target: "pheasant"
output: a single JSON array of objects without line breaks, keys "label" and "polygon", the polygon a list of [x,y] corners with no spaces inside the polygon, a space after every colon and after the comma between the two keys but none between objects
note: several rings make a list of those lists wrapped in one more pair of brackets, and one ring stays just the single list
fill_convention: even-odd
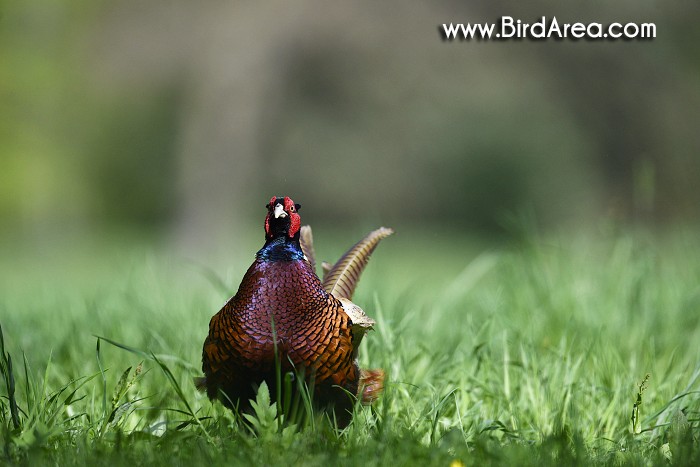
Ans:
[{"label": "pheasant", "polygon": [[302,226],[298,212],[301,206],[288,197],[271,197],[264,224],[265,243],[243,278],[238,291],[210,321],[208,338],[204,342],[202,367],[205,377],[198,382],[201,389],[205,388],[210,399],[218,399],[229,408],[247,409],[258,385],[265,381],[270,388],[275,388],[278,380],[276,362],[284,373],[305,368],[317,406],[333,410],[340,423],[347,423],[354,402],[348,393],[354,396],[364,404],[369,404],[378,398],[383,390],[384,373],[382,369],[360,370],[356,358],[362,337],[375,323],[361,308],[350,301],[359,277],[370,255],[381,239],[393,233],[391,229],[381,228],[372,232],[346,252],[334,266],[324,264],[324,281],[316,275],[312,233],[310,227]]}]

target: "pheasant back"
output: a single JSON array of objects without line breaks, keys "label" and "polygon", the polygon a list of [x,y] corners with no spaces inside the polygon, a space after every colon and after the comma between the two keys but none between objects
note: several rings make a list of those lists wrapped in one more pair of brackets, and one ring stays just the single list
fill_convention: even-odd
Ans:
[{"label": "pheasant back", "polygon": [[281,262],[270,262],[257,259],[245,275],[237,293],[210,321],[210,333],[204,344],[203,367],[208,382],[207,387],[209,398],[215,398],[221,390],[233,401],[240,400],[244,402],[255,394],[252,382],[266,381],[270,385],[276,384],[275,357],[279,358],[283,372],[305,367],[313,374],[314,384],[322,389],[322,393],[330,392],[330,386],[340,386],[355,395],[360,372],[352,358],[353,353],[351,323],[340,302],[324,291],[318,278],[313,272],[308,262],[301,260]]}]

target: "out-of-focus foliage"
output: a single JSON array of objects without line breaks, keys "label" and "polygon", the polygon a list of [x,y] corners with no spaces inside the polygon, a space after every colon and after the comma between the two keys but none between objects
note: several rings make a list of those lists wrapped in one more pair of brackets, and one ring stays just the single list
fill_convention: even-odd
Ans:
[{"label": "out-of-focus foliage", "polygon": [[[409,5],[405,2],[355,2],[341,6],[313,0],[292,3],[280,0],[265,3],[65,0],[61,2],[8,1],[0,5],[0,223],[5,231],[40,232],[118,225],[165,228],[193,244],[206,232],[235,228],[242,216],[257,212],[270,194],[291,194],[314,214],[311,220],[346,221],[360,217],[370,223],[425,222],[448,219],[450,224],[484,232],[502,231],[509,217],[530,210],[550,225],[585,222],[599,216],[652,222],[696,218],[700,201],[700,132],[700,55],[695,3],[626,2],[558,5],[543,1],[520,3],[497,1],[478,6],[456,1]],[[559,22],[656,22],[658,38],[648,41],[443,41],[438,29],[442,23],[496,22],[504,14],[529,22],[555,15]]]}]

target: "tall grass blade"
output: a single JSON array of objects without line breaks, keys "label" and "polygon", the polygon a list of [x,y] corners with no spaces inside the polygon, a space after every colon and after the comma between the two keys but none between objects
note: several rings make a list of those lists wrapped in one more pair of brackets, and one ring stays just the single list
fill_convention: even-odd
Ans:
[{"label": "tall grass blade", "polygon": [[96,358],[98,366],[99,371],[101,375],[102,383],[103,387],[102,400],[102,407],[103,417],[107,419],[107,382],[105,372],[101,362],[101,338],[97,336],[96,351]]},{"label": "tall grass blade", "polygon": [[179,383],[169,368],[157,358],[155,354],[151,353],[151,358],[161,369],[178,396],[187,409],[188,413],[199,427],[209,442],[214,442],[199,418],[192,409]]}]

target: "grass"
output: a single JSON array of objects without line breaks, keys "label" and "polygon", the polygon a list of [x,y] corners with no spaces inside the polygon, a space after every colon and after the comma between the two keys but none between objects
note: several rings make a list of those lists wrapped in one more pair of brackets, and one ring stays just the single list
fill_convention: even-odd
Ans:
[{"label": "grass", "polygon": [[[372,408],[357,407],[353,423],[341,432],[317,414],[292,427],[280,422],[275,394],[260,390],[253,416],[239,417],[197,392],[191,379],[200,374],[201,347],[210,317],[233,292],[259,243],[241,242],[239,256],[207,269],[170,253],[142,248],[51,249],[52,254],[5,253],[0,318],[3,333],[0,390],[0,460],[19,465],[224,464],[265,465],[497,465],[648,464],[698,465],[700,461],[700,260],[696,254],[700,242],[690,231],[655,237],[643,233],[530,239],[508,247],[482,248],[457,236],[422,236],[402,231],[379,246],[354,298],[377,322],[376,331],[364,338],[360,364],[386,369],[388,381],[384,397]],[[321,229],[315,232],[319,257],[332,259],[343,250],[325,242]],[[342,236],[341,246],[355,240]]]}]

